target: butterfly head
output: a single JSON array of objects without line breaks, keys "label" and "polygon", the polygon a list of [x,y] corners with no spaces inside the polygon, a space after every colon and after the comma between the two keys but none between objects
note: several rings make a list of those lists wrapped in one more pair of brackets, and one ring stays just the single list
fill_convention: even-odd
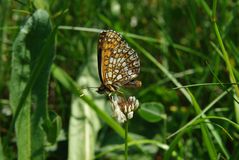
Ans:
[{"label": "butterfly head", "polygon": [[97,93],[102,94],[106,94],[107,92],[107,90],[105,86],[102,85],[98,88]]},{"label": "butterfly head", "polygon": [[117,87],[111,86],[113,85],[108,85],[106,86],[102,84],[100,87],[99,86],[97,92],[100,94],[106,94],[107,95],[113,92],[117,91]]}]

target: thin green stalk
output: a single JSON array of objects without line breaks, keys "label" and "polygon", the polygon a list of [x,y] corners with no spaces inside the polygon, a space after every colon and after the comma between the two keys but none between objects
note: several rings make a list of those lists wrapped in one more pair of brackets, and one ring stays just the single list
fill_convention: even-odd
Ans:
[{"label": "thin green stalk", "polygon": [[125,123],[125,160],[129,159],[128,158],[128,118],[127,121]]},{"label": "thin green stalk", "polygon": [[166,138],[168,139],[183,131],[184,130],[194,123],[195,121],[201,117],[210,109],[220,100],[231,91],[231,88],[228,89],[221,94],[210,103],[202,110],[200,114],[199,114],[191,120],[185,125],[175,132]]},{"label": "thin green stalk", "polygon": [[210,8],[204,0],[199,1],[201,2],[202,6],[203,7],[205,12],[206,12],[208,16],[211,16],[212,12]]},{"label": "thin green stalk", "polygon": [[[209,134],[209,130],[207,126],[203,124],[200,124],[200,126],[202,134],[203,141],[206,146],[211,160],[216,160],[217,154],[216,149],[213,143],[212,139]],[[202,112],[201,108],[193,95],[189,90],[190,89],[187,89],[189,94],[190,94],[191,98],[192,98],[193,106],[197,114],[200,114]],[[205,117],[205,115],[202,115],[202,117]]]},{"label": "thin green stalk", "polygon": [[[128,143],[128,146],[138,146],[147,144],[158,147],[163,150],[165,151],[169,149],[169,146],[167,144],[161,143],[157,140],[147,139],[136,139],[138,140],[133,140]],[[95,155],[95,159],[103,157],[103,156],[118,150],[123,151],[125,146],[123,145],[125,144],[121,144],[119,145],[112,145],[111,147],[107,147],[104,148],[103,146],[100,150],[100,153]],[[172,154],[174,155],[178,155],[178,153],[174,150]],[[106,148],[107,148],[108,149],[104,149]]]},{"label": "thin green stalk", "polygon": [[213,15],[211,15],[213,19],[214,17],[216,21],[216,10],[217,4],[217,0],[213,0],[212,14]]},{"label": "thin green stalk", "polygon": [[[213,8],[212,17],[213,28],[215,32],[219,45],[223,54],[224,60],[226,64],[227,69],[229,73],[229,78],[231,83],[236,83],[236,79],[233,72],[233,68],[231,64],[230,63],[229,57],[227,52],[224,46],[224,44],[219,31],[216,19],[216,12],[217,4],[217,0],[213,0]],[[236,119],[238,123],[239,121],[239,106],[236,102],[235,105],[235,109]],[[235,93],[235,99],[238,99],[239,95],[239,89],[237,85],[233,85],[233,86]]]},{"label": "thin green stalk", "polygon": [[[225,60],[227,67],[227,68],[229,72],[230,77],[230,81],[233,83],[236,83],[236,80],[233,73],[232,66],[231,66],[228,54],[225,48],[222,40],[220,34],[218,27],[215,21],[214,20],[213,25],[218,41],[220,46]],[[234,87],[235,90],[237,95],[239,95],[239,91],[237,86]]]}]

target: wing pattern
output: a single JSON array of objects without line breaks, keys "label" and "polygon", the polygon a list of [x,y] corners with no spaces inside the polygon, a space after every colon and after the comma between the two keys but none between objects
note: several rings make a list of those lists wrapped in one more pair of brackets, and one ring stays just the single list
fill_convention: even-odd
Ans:
[{"label": "wing pattern", "polygon": [[138,75],[140,71],[140,61],[138,56],[136,52],[131,48],[128,45],[122,38],[120,34],[116,32],[111,30],[106,30],[108,31],[104,31],[100,34],[98,46],[98,61],[99,75],[103,86],[107,88],[112,92],[118,88],[122,86],[126,86],[129,84],[134,85],[133,81]]}]

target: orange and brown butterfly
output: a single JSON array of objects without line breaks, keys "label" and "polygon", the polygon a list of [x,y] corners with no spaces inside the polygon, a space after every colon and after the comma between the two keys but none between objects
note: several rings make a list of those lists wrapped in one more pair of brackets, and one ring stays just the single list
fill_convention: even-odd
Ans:
[{"label": "orange and brown butterfly", "polygon": [[139,75],[140,69],[140,61],[138,56],[136,52],[131,48],[129,46],[122,38],[120,34],[112,30],[106,30],[101,32],[99,36],[98,47],[98,70],[100,79],[102,84],[98,89],[97,92],[101,94],[106,94],[108,95],[112,93],[117,92],[120,87],[140,87],[142,82],[134,79]]}]

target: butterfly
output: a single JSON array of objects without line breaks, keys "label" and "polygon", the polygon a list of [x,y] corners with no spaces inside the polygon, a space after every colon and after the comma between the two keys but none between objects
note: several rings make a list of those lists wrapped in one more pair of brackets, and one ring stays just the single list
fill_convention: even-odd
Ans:
[{"label": "butterfly", "polygon": [[139,87],[142,85],[141,81],[134,79],[139,75],[140,71],[140,60],[137,54],[134,49],[130,48],[128,44],[123,40],[120,34],[112,30],[106,30],[101,32],[99,36],[98,47],[98,69],[99,77],[101,81],[101,85],[98,89],[97,92],[101,94],[106,94],[108,95],[112,93],[117,92],[120,87]]}]

